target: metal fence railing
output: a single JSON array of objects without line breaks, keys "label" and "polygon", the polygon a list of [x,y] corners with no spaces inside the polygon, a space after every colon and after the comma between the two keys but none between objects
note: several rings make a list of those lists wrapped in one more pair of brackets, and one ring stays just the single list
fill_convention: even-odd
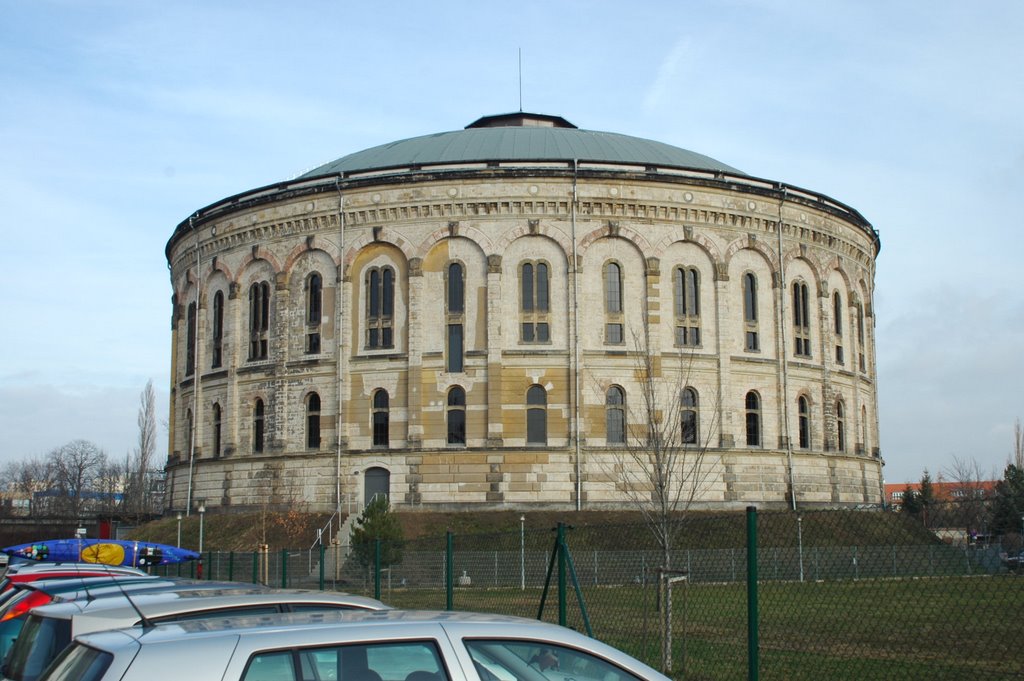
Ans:
[{"label": "metal fence railing", "polygon": [[[240,554],[204,553],[202,578],[265,582],[273,586],[335,589],[379,597],[395,607],[497,612],[555,621],[585,631],[659,668],[669,659],[673,678],[744,679],[753,663],[761,679],[1024,679],[1024,579],[1005,558],[1006,550],[997,544],[948,545],[914,518],[878,511],[818,511],[800,513],[768,512],[755,515],[756,561],[749,560],[747,520],[742,514],[696,515],[678,520],[668,564],[647,526],[581,526],[565,531],[568,565],[566,581],[558,586],[555,533],[544,529],[481,535],[435,535],[391,546],[381,554],[397,558],[392,565],[362,565],[336,545],[299,551]],[[169,573],[196,576],[192,565],[163,567]],[[665,585],[672,578],[671,601]],[[751,651],[752,625],[756,643]]]}]

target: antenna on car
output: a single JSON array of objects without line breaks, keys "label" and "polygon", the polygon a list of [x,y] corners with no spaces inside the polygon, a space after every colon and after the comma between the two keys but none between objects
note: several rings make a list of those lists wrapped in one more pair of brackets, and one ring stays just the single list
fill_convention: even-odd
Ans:
[{"label": "antenna on car", "polygon": [[134,602],[128,592],[117,578],[113,576],[112,571],[109,570],[109,566],[107,566],[113,582],[116,584],[119,591],[138,616],[144,629],[152,628],[154,624],[146,618],[146,617]]}]

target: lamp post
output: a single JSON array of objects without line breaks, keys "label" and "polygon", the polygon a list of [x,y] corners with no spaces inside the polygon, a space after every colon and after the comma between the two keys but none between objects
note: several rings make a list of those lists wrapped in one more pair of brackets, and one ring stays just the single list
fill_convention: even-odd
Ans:
[{"label": "lamp post", "polygon": [[525,590],[525,515],[521,515],[520,519],[521,529],[521,590]]},{"label": "lamp post", "polygon": [[181,544],[181,525],[183,516],[180,510],[177,514],[177,541],[176,545],[180,548]]},{"label": "lamp post", "polygon": [[197,574],[198,578],[202,580],[203,574],[203,556],[204,522],[205,506],[203,502],[200,502],[197,511],[199,515],[199,560]]}]

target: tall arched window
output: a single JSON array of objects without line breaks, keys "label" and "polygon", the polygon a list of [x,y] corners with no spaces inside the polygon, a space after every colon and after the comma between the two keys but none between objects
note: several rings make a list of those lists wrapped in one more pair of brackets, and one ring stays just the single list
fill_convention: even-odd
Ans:
[{"label": "tall arched window", "polygon": [[451,445],[466,445],[466,395],[464,389],[458,386],[454,386],[448,391],[447,402],[447,443]]},{"label": "tall arched window", "polygon": [[195,444],[194,439],[194,428],[193,413],[190,407],[186,412],[186,446],[190,459],[194,454],[194,448]]},{"label": "tall arched window", "polygon": [[311,392],[306,399],[306,445],[307,449],[319,449],[321,442],[321,399],[317,393]]},{"label": "tall arched window", "polygon": [[255,401],[253,411],[253,452],[258,453],[263,452],[264,448],[265,428],[265,409],[263,400],[258,397]]},{"label": "tall arched window", "polygon": [[186,351],[186,376],[192,375],[195,371],[196,349],[196,302],[190,302],[187,308]]},{"label": "tall arched window", "polygon": [[367,294],[366,345],[367,349],[390,348],[394,347],[393,331],[395,274],[390,266],[370,268],[367,272],[366,277]]},{"label": "tall arched window", "polygon": [[313,272],[307,278],[305,286],[306,296],[306,332],[305,353],[310,354],[317,354],[321,352],[321,328],[323,313],[323,281],[321,275],[317,272]]},{"label": "tall arched window", "polygon": [[810,448],[810,407],[809,400],[804,396],[800,396],[797,401],[798,405],[798,445],[800,449],[806,449]]},{"label": "tall arched window", "polygon": [[862,441],[861,446],[865,454],[871,451],[868,439],[868,432],[867,413],[866,406],[862,406],[861,421],[861,437]]},{"label": "tall arched window", "polygon": [[380,389],[375,391],[372,397],[372,442],[375,447],[389,447],[389,396],[386,390]]},{"label": "tall arched window", "polygon": [[521,343],[550,343],[549,314],[549,269],[547,263],[529,261],[523,263],[520,268],[520,299]]},{"label": "tall arched window", "polygon": [[858,358],[859,368],[861,372],[866,372],[865,345],[865,329],[863,305],[859,301],[856,305],[857,321]]},{"label": "tall arched window", "polygon": [[683,347],[699,347],[701,343],[700,310],[700,286],[699,273],[696,268],[688,267],[676,267],[673,273],[674,295],[675,345]]},{"label": "tall arched window", "polygon": [[762,439],[761,428],[761,409],[759,396],[754,390],[747,393],[745,400],[745,405],[746,445],[752,447],[760,447]]},{"label": "tall arched window", "polygon": [[527,391],[527,435],[526,440],[528,445],[547,445],[546,391],[541,385],[533,385]]},{"label": "tall arched window", "polygon": [[837,290],[833,296],[833,312],[835,344],[835,362],[840,365],[844,364],[843,337],[843,316],[841,295]]},{"label": "tall arched window", "polygon": [[754,273],[748,272],[743,275],[743,300],[745,335],[745,351],[755,352],[759,350],[758,321],[757,286],[757,281]]},{"label": "tall arched window", "polygon": [[846,432],[845,409],[844,404],[842,400],[837,400],[835,408],[836,420],[837,451],[841,452],[846,452]]},{"label": "tall arched window", "polygon": [[446,274],[447,352],[446,363],[447,372],[453,373],[462,372],[464,368],[464,314],[465,310],[464,273],[462,264],[457,262],[451,262],[448,267]]},{"label": "tall arched window", "polygon": [[222,452],[222,442],[221,438],[222,428],[222,412],[219,403],[214,403],[212,408],[213,430],[213,443],[212,454],[215,458],[220,456]]},{"label": "tall arched window", "polygon": [[606,393],[606,444],[624,444],[626,435],[625,393],[620,386],[611,386]]},{"label": "tall arched window", "polygon": [[699,443],[699,422],[698,418],[699,398],[696,390],[690,387],[685,387],[680,395],[681,407],[681,442],[685,445],[695,445]]},{"label": "tall arched window", "polygon": [[217,291],[214,296],[213,303],[211,324],[212,328],[212,351],[211,368],[221,368],[223,360],[223,341],[224,295],[222,291]]},{"label": "tall arched window", "polygon": [[806,283],[802,281],[795,281],[792,289],[793,297],[793,313],[795,348],[795,355],[802,357],[811,357],[809,291]]},{"label": "tall arched window", "polygon": [[250,326],[249,360],[260,360],[267,359],[268,355],[269,314],[270,310],[270,288],[268,282],[258,282],[251,285],[249,292]]},{"label": "tall arched window", "polygon": [[624,342],[622,311],[623,307],[622,290],[622,268],[617,262],[609,262],[605,264],[603,277],[605,309],[605,343],[612,344],[620,344]]}]

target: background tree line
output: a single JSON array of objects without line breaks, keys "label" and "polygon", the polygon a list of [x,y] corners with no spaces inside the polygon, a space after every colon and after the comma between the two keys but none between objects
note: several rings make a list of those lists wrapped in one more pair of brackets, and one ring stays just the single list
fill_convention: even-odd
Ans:
[{"label": "background tree line", "polygon": [[138,438],[136,445],[123,461],[115,460],[93,443],[82,439],[74,440],[52,450],[46,454],[6,463],[0,470],[0,486],[5,502],[0,509],[3,514],[74,520],[97,515],[116,515],[137,520],[160,512],[163,499],[163,470],[154,468],[153,458],[156,447],[155,393],[151,379],[141,394],[137,420]]}]

